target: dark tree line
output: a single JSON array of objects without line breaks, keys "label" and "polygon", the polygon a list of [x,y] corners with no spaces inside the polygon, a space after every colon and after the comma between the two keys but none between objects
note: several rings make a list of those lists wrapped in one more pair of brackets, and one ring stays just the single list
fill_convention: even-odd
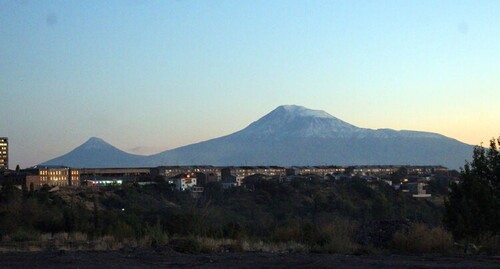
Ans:
[{"label": "dark tree line", "polygon": [[461,173],[461,181],[457,184],[451,184],[448,199],[445,204],[446,208],[445,223],[457,239],[463,238],[467,239],[487,235],[498,235],[500,231],[500,155],[498,149],[500,142],[500,138],[490,140],[489,150],[479,145],[475,147],[473,153],[473,159],[471,163],[466,163]]}]

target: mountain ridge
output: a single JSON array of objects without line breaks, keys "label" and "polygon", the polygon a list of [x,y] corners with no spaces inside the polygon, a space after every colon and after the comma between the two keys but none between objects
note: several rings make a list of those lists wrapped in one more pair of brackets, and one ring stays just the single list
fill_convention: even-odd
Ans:
[{"label": "mountain ridge", "polygon": [[94,167],[117,167],[175,165],[279,165],[283,166],[296,165],[372,165],[376,164],[385,165],[393,164],[414,165],[442,165],[454,168],[462,166],[471,155],[472,146],[437,133],[406,130],[376,129],[361,128],[341,120],[322,110],[314,110],[295,105],[283,105],[278,107],[241,130],[227,135],[145,156],[131,154],[118,149],[101,139],[94,137],[65,155],[48,161],[42,164],[65,165],[75,167],[94,165]]}]

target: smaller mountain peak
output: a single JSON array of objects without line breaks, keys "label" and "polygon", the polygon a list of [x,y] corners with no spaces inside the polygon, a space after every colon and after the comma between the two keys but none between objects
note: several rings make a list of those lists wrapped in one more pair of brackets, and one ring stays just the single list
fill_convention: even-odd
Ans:
[{"label": "smaller mountain peak", "polygon": [[102,139],[97,137],[90,137],[85,143],[81,145],[81,147],[88,148],[100,148],[111,147],[111,145]]},{"label": "smaller mountain peak", "polygon": [[104,140],[98,137],[90,137],[87,142],[105,142]]}]

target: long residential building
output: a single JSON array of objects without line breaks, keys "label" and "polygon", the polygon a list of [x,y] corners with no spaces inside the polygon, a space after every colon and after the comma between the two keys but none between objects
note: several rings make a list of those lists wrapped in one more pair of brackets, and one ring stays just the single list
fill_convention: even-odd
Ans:
[{"label": "long residential building", "polygon": [[61,186],[59,187],[74,186],[80,186],[80,170],[63,166],[36,166],[23,171],[27,172],[25,183],[27,188],[39,189],[43,186],[46,185],[50,187]]},{"label": "long residential building", "polygon": [[414,166],[392,165],[368,165],[366,166],[294,166],[290,167],[272,166],[228,166],[224,167],[212,166],[163,166],[152,168],[85,168],[77,169],[61,166],[37,166],[19,171],[2,170],[0,181],[6,181],[23,184],[28,188],[32,187],[38,189],[45,185],[52,186],[96,186],[112,184],[128,184],[136,182],[140,184],[150,184],[162,181],[171,181],[182,175],[189,175],[185,188],[182,184],[177,184],[178,189],[191,188],[194,181],[196,186],[205,186],[211,182],[221,182],[225,186],[240,186],[248,176],[259,175],[269,178],[276,178],[280,180],[288,177],[317,175],[325,178],[348,178],[354,176],[365,176],[385,178],[396,172],[411,176],[419,176],[448,173],[448,169],[441,166]]}]

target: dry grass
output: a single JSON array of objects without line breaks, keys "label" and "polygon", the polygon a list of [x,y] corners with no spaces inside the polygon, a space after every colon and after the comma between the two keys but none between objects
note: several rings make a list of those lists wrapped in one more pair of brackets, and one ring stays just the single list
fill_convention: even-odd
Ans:
[{"label": "dry grass", "polygon": [[259,252],[278,253],[282,253],[309,252],[309,249],[306,245],[291,241],[289,242],[278,242],[280,243],[266,242],[261,240],[255,241],[243,239],[234,239],[222,238],[218,239],[212,238],[201,237],[193,239],[198,242],[201,247],[201,252],[211,253],[220,252],[242,252],[246,251]]},{"label": "dry grass", "polygon": [[351,223],[347,221],[337,221],[332,223],[324,225],[320,227],[318,232],[316,241],[317,243],[313,246],[312,251],[316,252],[329,253],[344,253],[344,254],[356,252],[360,246],[353,241],[354,229],[355,226]]},{"label": "dry grass", "polygon": [[430,228],[424,224],[413,224],[407,232],[399,232],[394,235],[391,246],[395,250],[416,253],[445,253],[451,251],[453,244],[453,239],[451,234],[442,227]]},{"label": "dry grass", "polygon": [[350,221],[342,219],[338,219],[328,223],[316,225],[308,223],[301,224],[295,223],[278,227],[274,230],[272,237],[273,241],[278,242],[277,246],[285,244],[286,245],[299,246],[301,252],[304,249],[302,244],[306,245],[310,251],[324,253],[353,253],[358,251],[360,247],[353,239],[357,225]]},{"label": "dry grass", "polygon": [[[277,233],[283,241],[269,240],[227,239],[228,238],[219,239],[203,237],[169,238],[163,231],[153,228],[141,238],[119,238],[109,235],[91,239],[87,234],[81,233],[33,234],[23,231],[13,237],[3,236],[0,248],[0,252],[15,251],[39,251],[48,249],[69,250],[94,250],[98,251],[117,250],[128,247],[137,248],[161,247],[176,241],[189,241],[194,244],[187,244],[187,247],[193,246],[193,251],[205,253],[226,252],[235,252],[252,251],[274,253],[305,253],[310,252],[333,253],[357,253],[361,247],[352,241],[355,231],[355,225],[346,221],[337,221],[319,226],[311,230],[310,237],[306,237],[298,231],[296,226],[289,229],[285,227]],[[450,233],[440,227],[430,228],[424,224],[415,224],[406,232],[399,232],[395,234],[391,244],[393,250],[416,253],[447,252],[452,248],[453,241]],[[496,236],[488,236],[481,239],[482,249],[488,253],[499,253],[499,246],[500,238]],[[296,241],[293,237],[289,237],[289,241],[284,241],[287,235],[294,235],[303,241]],[[19,239],[37,239],[20,241]]]},{"label": "dry grass", "polygon": [[274,243],[259,241],[243,241],[243,249],[246,251],[256,251],[272,253],[302,253],[309,252],[310,248],[303,244],[292,241],[286,242]]}]

